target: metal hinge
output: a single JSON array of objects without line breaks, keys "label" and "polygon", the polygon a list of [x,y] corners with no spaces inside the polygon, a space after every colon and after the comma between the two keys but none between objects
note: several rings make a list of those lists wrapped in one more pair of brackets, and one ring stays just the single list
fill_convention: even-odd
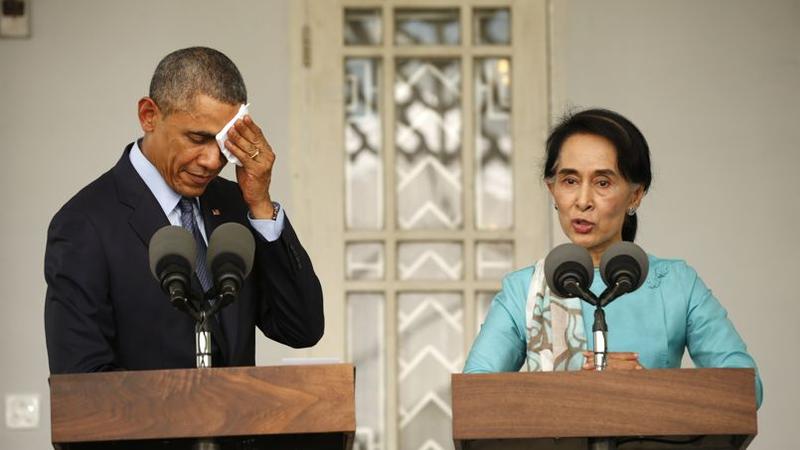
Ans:
[{"label": "metal hinge", "polygon": [[305,68],[310,68],[311,64],[311,31],[309,25],[303,25],[302,30],[302,63]]}]

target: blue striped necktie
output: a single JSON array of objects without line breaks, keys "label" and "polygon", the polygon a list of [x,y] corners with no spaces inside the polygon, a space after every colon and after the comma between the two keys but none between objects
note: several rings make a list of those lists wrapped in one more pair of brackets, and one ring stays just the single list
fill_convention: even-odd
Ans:
[{"label": "blue striped necktie", "polygon": [[194,209],[195,200],[191,198],[182,197],[179,204],[181,213],[181,222],[182,226],[191,232],[196,242],[197,249],[196,264],[196,273],[204,292],[208,292],[212,286],[211,276],[207,267],[206,262],[207,247],[202,235],[195,220]]}]

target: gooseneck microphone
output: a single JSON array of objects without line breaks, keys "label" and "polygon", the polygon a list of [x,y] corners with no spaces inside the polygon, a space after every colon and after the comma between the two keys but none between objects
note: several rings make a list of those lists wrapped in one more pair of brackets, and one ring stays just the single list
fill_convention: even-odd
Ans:
[{"label": "gooseneck microphone", "polygon": [[610,247],[601,257],[600,266],[601,276],[607,287],[598,299],[589,289],[593,280],[594,270],[592,258],[586,249],[574,244],[563,244],[556,247],[549,253],[544,262],[545,278],[551,291],[561,297],[577,297],[595,306],[594,321],[593,325],[594,355],[595,370],[602,371],[607,367],[607,326],[603,307],[620,296],[638,289],[643,284],[648,272],[649,264],[647,255],[641,248],[631,242],[618,242]]},{"label": "gooseneck microphone", "polygon": [[620,296],[636,290],[643,284],[649,270],[649,261],[645,252],[637,245],[631,242],[622,241],[613,245],[602,255],[600,263],[600,274],[608,289],[600,296],[601,306],[604,306]]},{"label": "gooseneck microphone", "polygon": [[588,251],[584,248],[571,243],[566,243],[555,247],[547,256],[544,263],[545,276],[548,285],[555,294],[561,297],[578,297],[592,304],[596,304],[596,297],[589,290],[593,280],[594,272],[592,259]]},{"label": "gooseneck microphone", "polygon": [[171,304],[175,307],[189,312],[189,292],[191,284],[190,278],[195,269],[196,247],[194,237],[185,229],[178,226],[167,226],[158,230],[152,237],[149,244],[149,262],[151,273],[159,282],[162,289],[169,297]]},{"label": "gooseneck microphone", "polygon": [[149,243],[149,260],[151,272],[158,281],[163,291],[169,296],[170,302],[173,306],[191,315],[195,320],[195,350],[198,369],[212,367],[212,340],[209,321],[222,308],[235,300],[244,281],[252,267],[255,250],[255,243],[251,232],[245,227],[237,223],[226,223],[216,228],[209,239],[206,262],[211,274],[215,289],[211,290],[209,301],[205,302],[202,294],[191,289],[191,277],[195,270],[197,251],[195,239],[189,231],[179,226],[167,226],[160,229],[154,234]]},{"label": "gooseneck microphone", "polygon": [[207,254],[207,266],[211,273],[220,303],[216,308],[221,308],[235,300],[244,281],[252,269],[255,250],[255,242],[251,231],[240,223],[231,222],[218,226],[210,236]]}]

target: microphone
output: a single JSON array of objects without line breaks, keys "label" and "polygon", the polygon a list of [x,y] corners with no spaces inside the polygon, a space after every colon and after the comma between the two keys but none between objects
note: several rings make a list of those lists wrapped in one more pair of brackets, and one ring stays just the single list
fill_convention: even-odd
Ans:
[{"label": "microphone", "polygon": [[220,297],[222,300],[220,308],[230,303],[236,298],[244,280],[251,272],[255,250],[255,241],[249,229],[238,223],[230,222],[221,225],[215,229],[210,238],[207,254],[207,264]]},{"label": "microphone", "polygon": [[186,229],[178,226],[165,226],[158,230],[152,237],[149,244],[149,262],[151,273],[158,280],[163,291],[169,295],[171,304],[180,309],[188,309],[188,293],[191,285],[190,278],[195,269],[196,253],[196,246],[194,238]]},{"label": "microphone", "polygon": [[548,285],[552,291],[561,297],[578,297],[592,304],[596,304],[596,298],[589,290],[593,280],[594,272],[592,259],[588,251],[584,248],[571,243],[566,243],[555,247],[547,256],[544,263],[545,276]]},{"label": "microphone", "polygon": [[613,245],[602,255],[600,263],[600,271],[602,279],[608,287],[608,291],[603,293],[601,299],[603,306],[621,295],[637,290],[645,281],[649,267],[649,261],[645,252],[637,245],[631,242],[622,241]]}]

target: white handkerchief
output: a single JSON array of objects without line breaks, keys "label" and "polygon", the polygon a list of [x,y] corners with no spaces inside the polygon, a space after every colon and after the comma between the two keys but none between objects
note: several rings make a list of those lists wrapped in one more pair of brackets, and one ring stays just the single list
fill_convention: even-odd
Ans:
[{"label": "white handkerchief", "polygon": [[221,151],[228,161],[238,166],[242,166],[241,162],[226,148],[224,144],[227,139],[228,132],[235,122],[248,114],[249,102],[248,104],[242,105],[237,113],[223,128],[216,136],[216,140]]}]

